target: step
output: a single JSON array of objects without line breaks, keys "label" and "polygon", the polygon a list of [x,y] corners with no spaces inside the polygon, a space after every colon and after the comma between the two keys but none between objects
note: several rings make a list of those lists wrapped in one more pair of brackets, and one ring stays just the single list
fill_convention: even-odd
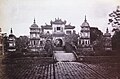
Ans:
[{"label": "step", "polygon": [[61,62],[64,61],[75,61],[76,59],[73,53],[67,53],[64,51],[55,51],[54,55],[57,61]]},{"label": "step", "polygon": [[63,51],[65,49],[62,47],[55,47],[54,50],[57,51]]}]

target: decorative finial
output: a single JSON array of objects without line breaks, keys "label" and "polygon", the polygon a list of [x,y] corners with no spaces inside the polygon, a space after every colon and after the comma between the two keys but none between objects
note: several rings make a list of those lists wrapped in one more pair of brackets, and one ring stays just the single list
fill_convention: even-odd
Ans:
[{"label": "decorative finial", "polygon": [[106,33],[109,33],[108,27],[107,26]]},{"label": "decorative finial", "polygon": [[86,14],[85,17],[85,23],[87,21],[86,18]]},{"label": "decorative finial", "polygon": [[34,25],[36,22],[35,21],[35,17],[34,20]]},{"label": "decorative finial", "polygon": [[12,28],[11,29],[10,33],[12,34],[13,33]]},{"label": "decorative finial", "polygon": [[117,10],[115,11],[120,11],[120,6],[117,6]]},{"label": "decorative finial", "polygon": [[120,10],[120,6],[117,6],[117,10]]}]

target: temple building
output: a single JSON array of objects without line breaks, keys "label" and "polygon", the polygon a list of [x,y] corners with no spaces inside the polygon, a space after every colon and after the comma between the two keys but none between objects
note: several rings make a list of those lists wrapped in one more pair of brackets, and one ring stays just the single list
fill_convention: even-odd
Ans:
[{"label": "temple building", "polygon": [[106,32],[104,35],[104,50],[107,51],[111,51],[112,49],[111,37],[111,33],[110,35],[109,31],[107,27]]},{"label": "temple building", "polygon": [[69,35],[75,32],[74,31],[75,26],[73,26],[70,24],[67,25],[65,19],[63,22],[62,20],[58,18],[57,20],[55,17],[55,21],[50,21],[50,25],[48,24],[42,25],[40,28],[36,23],[34,18],[34,21],[30,28],[30,42],[29,47],[30,51],[34,52],[38,52],[42,50],[43,49],[44,49],[45,44],[47,40],[52,40],[53,43],[55,47],[61,47],[65,46],[65,41],[66,43],[65,36],[65,35]]},{"label": "temple building", "polygon": [[[41,52],[39,51],[44,50],[45,45],[47,41],[52,41],[53,46],[57,48],[61,47],[65,47],[65,45],[67,42],[70,43],[74,42],[74,43],[78,44],[80,51],[91,51],[89,52],[93,51],[93,42],[96,41],[97,38],[103,36],[102,32],[97,28],[95,27],[90,27],[89,22],[88,24],[87,20],[85,15],[85,19],[81,26],[80,34],[78,37],[76,33],[75,35],[75,26],[70,25],[72,24],[67,24],[67,22],[65,19],[64,21],[58,18],[53,21],[50,21],[50,24],[45,23],[45,25],[43,25],[40,27],[37,25],[35,20],[35,18],[33,23],[30,27],[30,40],[29,47],[30,51],[35,52]],[[108,28],[106,32],[104,35],[105,41],[105,46],[104,44],[105,50],[112,50],[111,43],[111,35],[108,31]],[[76,34],[76,38],[75,36]],[[95,36],[97,37],[94,37]],[[76,39],[73,39],[74,38]]]},{"label": "temple building", "polygon": [[92,46],[91,48],[90,35],[90,26],[88,22],[87,21],[86,17],[85,15],[85,19],[81,26],[80,36],[79,41],[79,45],[81,46],[82,50],[86,51],[89,50],[93,50]]},{"label": "temple building", "polygon": [[16,38],[14,34],[13,33],[12,29],[11,27],[10,33],[8,39],[8,52],[15,52],[16,50]]}]

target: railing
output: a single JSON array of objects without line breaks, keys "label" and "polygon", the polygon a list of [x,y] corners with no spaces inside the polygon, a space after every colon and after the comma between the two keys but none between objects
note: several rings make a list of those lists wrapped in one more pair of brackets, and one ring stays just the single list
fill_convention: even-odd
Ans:
[{"label": "railing", "polygon": [[76,59],[77,62],[79,58],[75,51],[73,51],[73,53]]}]

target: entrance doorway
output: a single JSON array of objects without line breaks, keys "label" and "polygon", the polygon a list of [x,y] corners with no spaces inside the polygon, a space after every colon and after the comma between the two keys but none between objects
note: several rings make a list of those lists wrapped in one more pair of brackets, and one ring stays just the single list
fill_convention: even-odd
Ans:
[{"label": "entrance doorway", "polygon": [[55,42],[55,46],[58,47],[62,47],[63,43],[62,39],[56,39]]}]

